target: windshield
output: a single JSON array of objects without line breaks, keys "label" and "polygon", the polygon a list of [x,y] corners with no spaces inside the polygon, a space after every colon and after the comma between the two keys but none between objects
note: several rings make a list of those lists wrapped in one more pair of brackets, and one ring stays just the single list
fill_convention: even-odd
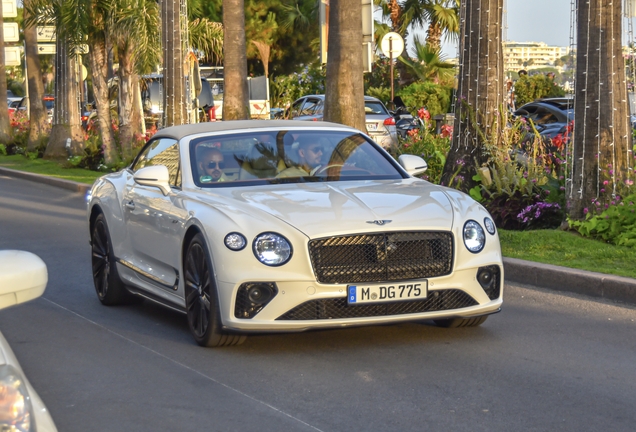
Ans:
[{"label": "windshield", "polygon": [[386,109],[382,103],[378,101],[365,101],[365,113],[368,114],[374,114],[389,115]]},{"label": "windshield", "polygon": [[221,135],[192,139],[190,146],[191,165],[195,184],[202,187],[229,187],[262,184],[357,180],[400,179],[404,178],[395,161],[377,146],[357,132],[314,130],[257,131],[246,133]]}]

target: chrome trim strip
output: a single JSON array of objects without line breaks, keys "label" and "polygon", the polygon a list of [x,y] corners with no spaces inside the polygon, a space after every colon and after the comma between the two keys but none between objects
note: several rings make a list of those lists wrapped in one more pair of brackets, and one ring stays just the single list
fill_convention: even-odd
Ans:
[{"label": "chrome trim strip", "polygon": [[179,281],[179,276],[177,271],[175,270],[176,276],[175,282],[171,286],[161,279],[153,275],[148,273],[129,262],[119,258],[116,258],[116,262],[117,262],[132,270],[145,278],[149,279],[153,282],[158,284],[165,288],[167,288],[175,291],[178,289]]}]

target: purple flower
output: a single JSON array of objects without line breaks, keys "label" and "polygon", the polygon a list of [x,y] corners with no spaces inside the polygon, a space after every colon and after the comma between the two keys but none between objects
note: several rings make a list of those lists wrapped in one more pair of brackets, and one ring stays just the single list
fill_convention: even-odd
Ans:
[{"label": "purple flower", "polygon": [[604,187],[603,189],[602,187],[600,190],[601,193],[604,193],[605,191]]},{"label": "purple flower", "polygon": [[588,214],[589,211],[588,208],[584,208],[583,210],[584,214]]}]

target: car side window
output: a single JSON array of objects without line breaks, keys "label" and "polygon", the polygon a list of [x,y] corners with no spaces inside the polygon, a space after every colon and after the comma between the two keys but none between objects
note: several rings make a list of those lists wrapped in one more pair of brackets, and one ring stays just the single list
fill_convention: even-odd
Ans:
[{"label": "car side window", "polygon": [[317,105],[318,100],[314,99],[307,99],[303,105],[300,114],[301,116],[312,115],[313,115]]},{"label": "car side window", "polygon": [[135,172],[142,168],[149,166],[163,165],[168,168],[170,176],[169,182],[171,186],[181,188],[181,176],[179,150],[178,140],[170,138],[161,138],[150,141],[141,151],[131,166],[131,170]]},{"label": "car side window", "polygon": [[537,124],[545,124],[554,123],[558,121],[558,120],[554,114],[548,110],[543,108],[538,108],[536,112],[532,116],[533,121]]},{"label": "car side window", "polygon": [[300,115],[300,109],[304,100],[305,99],[300,99],[293,104],[291,110],[291,118],[294,118]]}]

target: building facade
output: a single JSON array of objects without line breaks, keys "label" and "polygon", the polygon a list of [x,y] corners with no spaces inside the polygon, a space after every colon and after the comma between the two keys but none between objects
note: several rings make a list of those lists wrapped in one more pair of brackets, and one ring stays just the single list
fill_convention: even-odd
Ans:
[{"label": "building facade", "polygon": [[555,61],[569,54],[571,48],[565,47],[550,46],[542,42],[520,42],[508,41],[503,43],[505,68],[506,71],[517,71],[521,69],[532,69],[550,66],[555,67]]}]

